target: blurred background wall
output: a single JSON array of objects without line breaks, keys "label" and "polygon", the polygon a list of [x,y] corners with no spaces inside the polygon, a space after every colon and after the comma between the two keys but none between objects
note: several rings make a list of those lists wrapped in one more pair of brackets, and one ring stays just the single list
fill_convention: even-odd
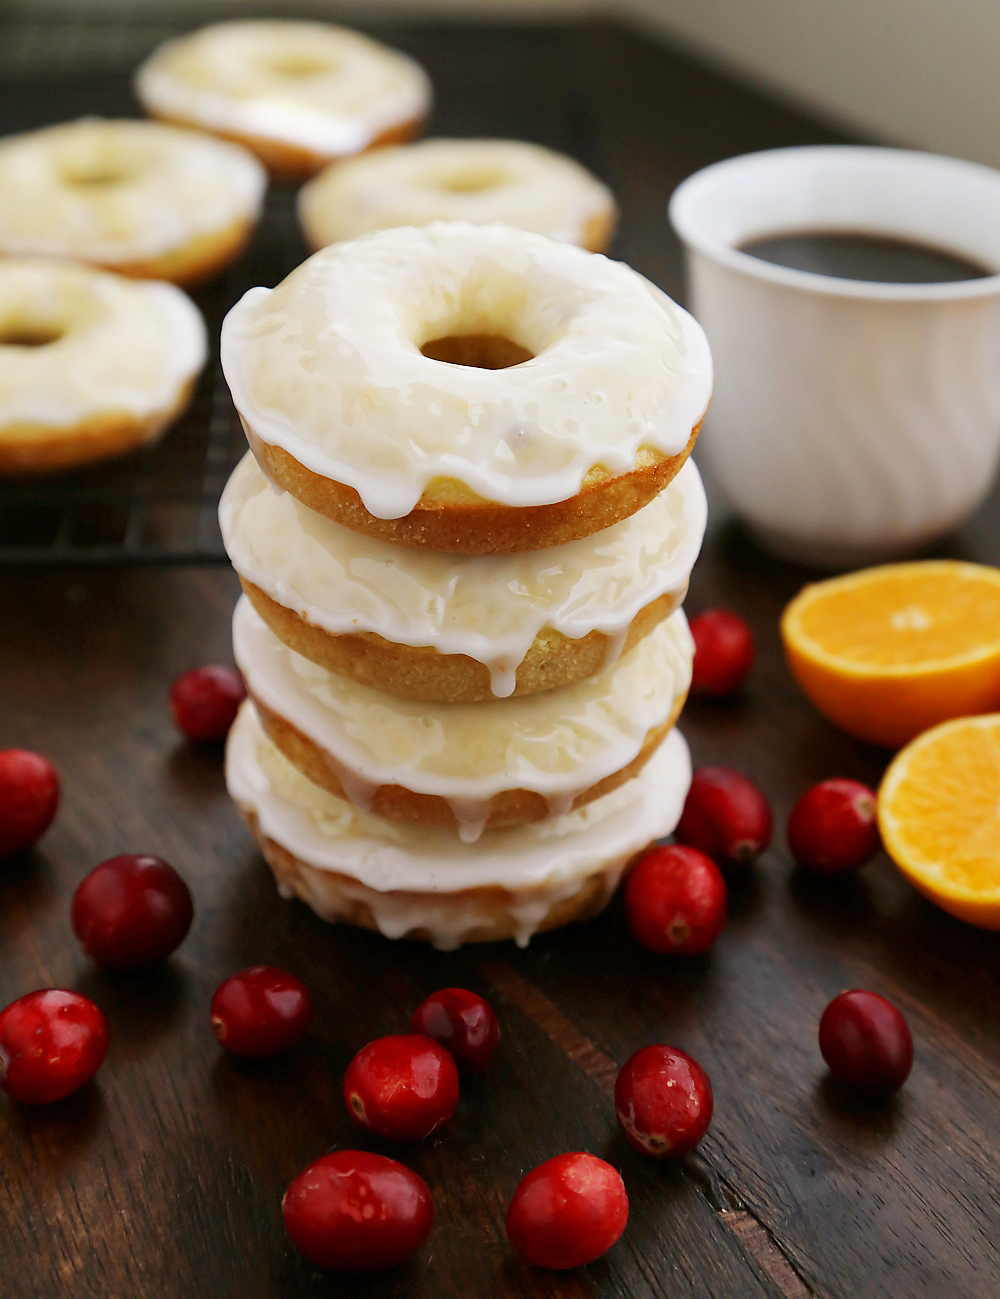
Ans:
[{"label": "blurred background wall", "polygon": [[[308,9],[348,22],[354,16],[507,17],[513,20],[599,16],[639,25],[855,129],[893,141],[970,158],[1000,166],[1000,0],[375,0],[353,4],[307,0]],[[97,8],[139,16],[182,10],[195,22],[255,8],[276,15],[301,7],[296,4],[190,0],[64,0],[7,0],[7,8],[30,17],[46,13],[63,16]]]}]

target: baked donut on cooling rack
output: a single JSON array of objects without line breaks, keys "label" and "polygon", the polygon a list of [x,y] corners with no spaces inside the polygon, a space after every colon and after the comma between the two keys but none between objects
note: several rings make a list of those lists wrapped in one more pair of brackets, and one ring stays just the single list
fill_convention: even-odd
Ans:
[{"label": "baked donut on cooling rack", "polygon": [[267,177],[254,157],[245,150],[198,133],[150,122],[87,118],[0,140],[0,254],[8,256],[46,256],[89,262],[133,277],[163,279],[184,285],[208,278],[233,260],[246,244],[258,220]]},{"label": "baked donut on cooling rack", "polygon": [[326,248],[303,263],[274,289],[252,288],[227,315],[222,330],[222,365],[251,447],[267,477],[312,509],[350,528],[384,541],[465,555],[501,554],[565,544],[616,524],[649,503],[678,473],[693,445],[711,395],[711,357],[704,333],[692,317],[632,269],[601,256],[513,227],[454,222],[392,229]]},{"label": "baked donut on cooling rack", "polygon": [[314,249],[382,229],[404,226],[423,226],[438,220],[462,220],[480,224],[503,223],[602,253],[609,245],[616,221],[616,207],[610,190],[572,158],[537,145],[518,141],[430,139],[411,145],[377,150],[331,166],[303,188],[297,205],[306,242]]},{"label": "baked donut on cooling rack", "polygon": [[252,150],[274,176],[295,179],[311,176],[332,161],[376,146],[407,141],[418,133],[431,105],[431,87],[427,76],[414,60],[361,34],[322,22],[274,19],[221,22],[164,43],[140,66],[134,82],[137,96],[150,116],[204,130],[237,142]]},{"label": "baked donut on cooling rack", "polygon": [[339,920],[379,931],[390,938],[425,939],[446,950],[468,943],[513,938],[523,947],[533,934],[595,915],[605,906],[630,861],[653,841],[669,834],[677,823],[690,782],[690,757],[683,737],[674,729],[635,778],[576,810],[533,824],[492,831],[471,850],[449,827],[403,825],[364,812],[309,781],[265,735],[251,700],[245,701],[230,732],[225,756],[228,790],[250,826],[284,896],[298,896],[325,920]]},{"label": "baked donut on cooling rack", "polygon": [[589,678],[625,654],[680,605],[705,529],[707,506],[697,467],[690,460],[663,492],[629,518],[597,534],[548,550],[541,563],[533,552],[473,557],[400,547],[354,532],[308,509],[288,493],[274,492],[250,453],[235,470],[221,497],[219,516],[225,546],[249,600],[277,637],[294,651],[339,675],[404,698],[443,703],[467,703],[550,690]]},{"label": "baked donut on cooling rack", "polygon": [[472,843],[484,830],[538,821],[588,803],[637,775],[677,720],[690,683],[693,644],[682,610],[661,621],[636,647],[594,676],[559,690],[466,705],[414,702],[355,683],[301,657],[279,640],[243,596],[233,619],[234,654],[267,735],[293,764],[315,784],[377,816],[415,824],[448,826]]},{"label": "baked donut on cooling rack", "polygon": [[47,260],[0,259],[0,473],[11,474],[65,469],[123,452],[155,439],[185,407],[206,355],[206,332],[200,313],[182,290],[161,282],[139,282],[84,266]]}]

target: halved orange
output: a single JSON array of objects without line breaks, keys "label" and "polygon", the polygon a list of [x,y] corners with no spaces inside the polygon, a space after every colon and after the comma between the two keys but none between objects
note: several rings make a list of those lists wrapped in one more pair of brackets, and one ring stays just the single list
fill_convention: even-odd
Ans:
[{"label": "halved orange", "polygon": [[898,748],[928,728],[946,719],[1000,709],[1000,569],[957,561],[935,560],[880,566],[806,586],[786,608],[780,625],[788,663],[803,690],[821,712],[848,732],[867,741]]},{"label": "halved orange", "polygon": [[878,794],[878,819],[885,849],[914,886],[944,910],[970,923],[989,929],[1000,929],[1000,714],[956,719],[938,726],[919,736],[896,756],[886,772]]}]

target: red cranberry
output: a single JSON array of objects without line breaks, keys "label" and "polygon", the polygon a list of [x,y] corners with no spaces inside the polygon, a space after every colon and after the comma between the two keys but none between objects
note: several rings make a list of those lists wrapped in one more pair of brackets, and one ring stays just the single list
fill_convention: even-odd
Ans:
[{"label": "red cranberry", "polygon": [[88,874],[76,889],[71,906],[71,922],[74,933],[86,953],[101,966],[124,969],[135,968],[163,959],[176,949],[188,933],[193,917],[193,903],[187,885],[173,868],[157,857],[142,855],[122,855],[105,861]]},{"label": "red cranberry", "polygon": [[626,1063],[618,1075],[615,1088],[615,1101],[617,1116],[630,1144],[644,1153],[660,1158],[681,1156],[693,1148],[708,1130],[713,1112],[713,1094],[709,1079],[699,1064],[682,1050],[666,1045],[651,1045],[635,1053]]},{"label": "red cranberry", "polygon": [[411,1024],[411,1032],[431,1037],[447,1049],[459,1065],[463,1065],[473,1072],[484,1071],[492,1061],[499,1039],[499,1028],[495,1014],[487,1002],[475,993],[460,988],[447,988],[432,994],[415,1010]]},{"label": "red cranberry", "polygon": [[821,874],[831,875],[858,868],[870,859],[878,849],[880,841],[876,817],[876,795],[870,788],[856,781],[845,779],[830,779],[813,786],[796,803],[790,815],[787,828],[788,843],[793,856],[800,865]]},{"label": "red cranberry", "polygon": [[382,1137],[402,1141],[427,1137],[453,1114],[459,1100],[459,1078],[453,1057],[434,1040],[424,1035],[394,1035],[376,1039],[361,1050],[352,1060],[345,1075],[343,1094],[349,1110],[357,1121]]},{"label": "red cranberry", "polygon": [[733,864],[751,861],[766,848],[771,838],[772,818],[769,806],[760,791],[740,773],[725,767],[710,766],[696,770],[675,835],[679,842],[704,852],[719,864]]},{"label": "red cranberry", "polygon": [[44,757],[28,750],[8,749],[0,751],[0,858],[9,857],[34,844],[44,833],[52,822],[58,805],[60,791],[56,771]]},{"label": "red cranberry", "polygon": [[233,975],[222,983],[213,996],[210,1013],[212,1029],[217,1039],[227,1051],[243,1057],[260,1058],[289,1049],[298,1043],[308,1029],[312,1016],[312,1004],[309,992],[303,983],[293,975],[274,967],[258,966]]},{"label": "red cranberry", "polygon": [[531,1264],[551,1269],[567,1269],[583,1265],[599,1257],[619,1239],[628,1219],[628,1201],[622,1178],[610,1164],[588,1153],[576,1152],[559,1155],[546,1161],[527,1174],[516,1188],[507,1213],[506,1226],[511,1245]]},{"label": "red cranberry", "polygon": [[209,665],[186,671],[173,682],[169,696],[170,707],[175,724],[189,738],[199,741],[218,741],[226,736],[246,695],[246,689],[241,675],[236,669],[226,666]]},{"label": "red cranberry", "polygon": [[100,1009],[86,997],[69,990],[49,989],[32,992],[11,1003],[0,1014],[0,1087],[16,1100],[30,1104],[44,1104],[60,1100],[78,1089],[94,1075],[105,1057],[108,1045],[106,1021]]},{"label": "red cranberry", "polygon": [[713,610],[701,614],[689,623],[695,646],[691,687],[694,692],[716,696],[728,696],[739,690],[751,669],[754,659],[754,644],[751,632],[746,622],[735,614],[725,610]]},{"label": "red cranberry", "polygon": [[890,1002],[869,990],[845,991],[831,1001],[821,1017],[819,1028],[820,1050],[833,1076],[846,1085],[873,1092],[892,1092],[901,1087],[911,1071],[913,1056],[912,1036],[904,1017]]},{"label": "red cranberry", "polygon": [[693,848],[674,845],[653,848],[641,857],[628,879],[624,902],[627,920],[633,935],[641,944],[655,952],[679,955],[692,955],[704,952],[715,942],[725,922],[727,889],[719,869],[709,857]]},{"label": "red cranberry", "polygon": [[343,1271],[377,1271],[403,1263],[424,1243],[432,1227],[434,1212],[430,1190],[419,1176],[397,1161],[368,1151],[344,1150],[323,1156],[298,1175],[288,1187],[281,1205],[286,1230],[297,1248],[316,1266]]}]

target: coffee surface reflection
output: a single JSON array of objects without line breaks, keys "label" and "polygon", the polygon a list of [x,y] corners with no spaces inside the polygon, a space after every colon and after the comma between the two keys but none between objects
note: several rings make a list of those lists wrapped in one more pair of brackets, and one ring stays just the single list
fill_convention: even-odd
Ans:
[{"label": "coffee surface reflection", "polygon": [[874,282],[909,284],[947,283],[982,278],[995,274],[994,270],[945,250],[899,238],[869,235],[864,233],[811,231],[777,234],[751,240],[739,245],[739,251],[781,266],[832,277]]}]

